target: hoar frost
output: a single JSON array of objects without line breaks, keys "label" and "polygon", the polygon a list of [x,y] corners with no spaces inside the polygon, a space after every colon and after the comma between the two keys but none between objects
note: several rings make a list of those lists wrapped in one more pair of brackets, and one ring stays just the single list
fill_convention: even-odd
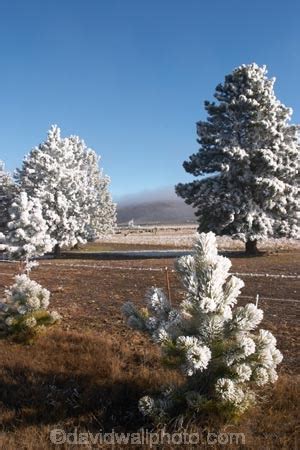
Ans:
[{"label": "hoar frost", "polygon": [[28,197],[37,199],[41,203],[43,217],[46,222],[49,236],[56,246],[57,251],[64,246],[71,247],[113,232],[116,220],[116,206],[112,201],[108,188],[110,181],[109,177],[105,176],[99,166],[99,158],[93,150],[87,147],[84,141],[77,136],[72,136],[65,138],[61,137],[60,129],[54,124],[49,131],[46,141],[35,148],[24,158],[22,168],[17,170],[16,179],[21,189],[27,193]]},{"label": "hoar frost", "polygon": [[0,318],[2,322],[2,327],[6,328],[8,332],[26,332],[44,326],[51,325],[59,321],[62,317],[55,311],[48,311],[50,300],[50,292],[35,281],[29,278],[27,274],[23,274],[15,276],[15,282],[10,288],[5,291],[5,298],[0,304]]},{"label": "hoar frost", "polygon": [[29,198],[26,192],[20,191],[16,196],[9,209],[9,215],[10,219],[7,225],[6,237],[7,247],[7,251],[10,257],[24,261],[29,272],[35,262],[31,260],[52,250],[54,243],[49,234],[49,229],[45,220],[42,214],[42,206],[39,200],[33,197]]},{"label": "hoar frost", "polygon": [[215,235],[210,232],[198,234],[195,241],[194,254],[180,258],[177,263],[177,269],[185,289],[185,296],[177,308],[173,307],[162,290],[155,287],[146,293],[146,308],[139,310],[129,301],[123,307],[123,313],[131,327],[150,334],[155,342],[161,346],[163,360],[168,367],[178,368],[185,378],[185,382],[177,387],[172,386],[156,397],[145,396],[140,400],[139,406],[142,413],[150,416],[156,421],[180,415],[187,417],[209,411],[214,404],[215,410],[225,414],[241,414],[255,402],[255,387],[270,383],[274,383],[277,379],[276,367],[282,361],[282,355],[276,347],[276,339],[270,332],[262,329],[255,331],[263,317],[263,311],[251,303],[244,306],[236,306],[237,298],[244,283],[239,278],[229,275],[231,264],[229,259],[218,255]]},{"label": "hoar frost", "polygon": [[[17,192],[17,188],[11,176],[5,170],[4,163],[0,160],[0,233],[4,233],[7,227],[7,223],[9,222],[9,209]],[[5,238],[3,236],[1,239]]]},{"label": "hoar frost", "polygon": [[256,253],[256,242],[261,239],[286,237],[291,238],[299,238],[299,126],[290,124],[292,110],[284,105],[276,98],[273,87],[275,79],[268,79],[266,66],[259,67],[256,63],[237,67],[216,88],[214,95],[216,102],[205,101],[205,109],[208,114],[208,120],[197,122],[198,141],[201,146],[198,152],[192,155],[183,165],[186,171],[198,178],[192,182],[176,185],[176,192],[189,204],[193,205],[199,224],[199,231],[213,231],[219,235],[226,235],[243,240],[246,244],[246,252]]}]

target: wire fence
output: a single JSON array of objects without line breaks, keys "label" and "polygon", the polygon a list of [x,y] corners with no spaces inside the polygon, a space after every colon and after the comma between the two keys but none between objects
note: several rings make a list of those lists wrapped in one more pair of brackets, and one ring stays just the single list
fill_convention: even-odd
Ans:
[{"label": "wire fence", "polygon": [[[147,267],[121,266],[109,265],[87,264],[71,264],[48,262],[43,262],[42,267],[47,266],[63,267],[75,270],[77,269],[81,271],[83,269],[112,270],[126,271],[130,272],[134,271],[141,272],[157,272],[164,273],[166,278],[165,278],[167,290],[170,298],[171,298],[171,291],[183,292],[183,290],[179,288],[171,287],[169,276],[170,273],[176,273],[176,270],[165,267]],[[274,274],[263,273],[231,272],[230,275],[234,275],[244,277],[258,278],[261,277],[277,279],[300,279],[300,275]],[[261,297],[258,298],[263,301],[272,301],[300,303],[300,300],[287,298]],[[254,296],[240,295],[239,298],[243,299],[254,299]],[[8,263],[18,263],[15,261],[4,261]],[[8,275],[4,272],[0,272],[0,275]]]},{"label": "wire fence", "polygon": [[[166,268],[138,267],[122,266],[110,265],[88,264],[84,264],[60,263],[58,264],[52,261],[51,263],[43,262],[43,266],[49,265],[50,266],[74,268],[89,268],[114,270],[133,271],[145,271],[156,272],[154,271],[165,272]],[[300,279],[300,275],[296,274],[275,274],[263,273],[241,272],[231,272],[230,274],[232,275],[248,277],[258,277],[290,279]],[[20,262],[18,260],[0,260],[0,265],[1,263],[8,264],[16,264]],[[174,269],[167,268],[171,273],[177,271]]]},{"label": "wire fence", "polygon": [[[42,266],[50,266],[72,268],[72,269],[77,268],[81,270],[83,268],[88,268],[107,270],[133,271],[159,272],[165,272],[167,269],[170,273],[174,273],[178,272],[174,269],[171,269],[167,267],[154,268],[150,267],[135,267],[108,265],[86,264],[66,264],[62,263],[58,264],[51,262],[52,263],[47,263],[43,262]],[[230,272],[230,275],[245,277],[260,277],[280,279],[300,279],[300,275],[294,274],[275,274],[263,273],[241,272]],[[18,261],[0,261],[7,263],[18,263]],[[4,275],[7,273],[0,272],[0,274]]]},{"label": "wire fence", "polygon": [[[43,263],[43,266],[47,265],[52,266],[74,268],[89,268],[109,270],[135,271],[163,272],[167,269],[170,273],[174,273],[178,272],[174,269],[172,269],[165,267],[156,268],[146,267],[135,267],[108,265],[84,264],[68,264],[60,263],[62,264],[48,263]],[[232,275],[248,277],[258,277],[290,279],[300,279],[300,275],[292,274],[294,275],[278,274],[259,273],[241,272],[231,272],[230,274]]]}]

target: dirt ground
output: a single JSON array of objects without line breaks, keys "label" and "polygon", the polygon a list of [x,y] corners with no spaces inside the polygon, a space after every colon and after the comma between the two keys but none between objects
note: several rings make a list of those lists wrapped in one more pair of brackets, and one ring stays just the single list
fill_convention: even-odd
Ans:
[{"label": "dirt ground", "polygon": [[[61,326],[70,330],[80,330],[84,328],[90,330],[105,331],[125,337],[131,334],[124,322],[119,309],[125,301],[130,300],[141,305],[147,288],[157,286],[167,290],[165,269],[168,268],[172,300],[177,303],[183,294],[178,276],[174,269],[175,259],[122,260],[115,261],[87,260],[61,260],[42,261],[37,269],[33,271],[32,277],[51,291],[51,306],[62,314],[64,318]],[[299,322],[300,312],[300,252],[285,253],[254,258],[232,257],[232,272],[238,273],[245,283],[239,302],[243,304],[247,302],[255,302],[256,294],[260,295],[259,304],[265,312],[264,326],[272,330],[278,339],[280,347],[285,355],[283,366],[289,371],[300,369],[299,346],[300,326]],[[12,282],[17,269],[17,264],[3,263],[0,266],[0,295]],[[284,278],[279,275],[287,276],[292,278]]]},{"label": "dirt ground", "polygon": [[[174,259],[124,260],[110,261],[75,259],[41,260],[39,267],[32,272],[32,277],[51,291],[51,308],[56,309],[63,317],[62,323],[41,337],[36,344],[28,346],[1,339],[0,346],[2,388],[0,392],[0,422],[3,440],[3,448],[15,448],[20,429],[27,431],[34,440],[27,436],[27,448],[34,448],[35,442],[39,442],[39,448],[49,448],[41,445],[46,428],[57,421],[67,424],[78,423],[95,427],[100,419],[101,426],[112,427],[118,422],[125,428],[132,420],[127,413],[133,401],[150,386],[161,384],[167,374],[161,372],[157,349],[147,338],[129,329],[124,322],[119,308],[128,299],[142,306],[145,292],[148,287],[155,286],[166,288],[166,267],[168,271],[171,298],[175,305],[183,296],[179,278],[174,271]],[[300,327],[299,323],[300,311],[300,251],[286,252],[250,258],[241,257],[239,253],[231,254],[232,272],[239,273],[245,285],[238,303],[255,302],[255,296],[259,294],[259,304],[264,310],[263,327],[272,331],[278,340],[278,346],[285,357],[279,371],[283,381],[282,398],[287,385],[292,386],[290,413],[294,418],[290,422],[289,434],[295,426],[297,402],[294,383],[300,373]],[[117,404],[113,418],[95,419],[97,406],[89,403],[89,414],[82,412],[80,421],[77,414],[65,413],[61,413],[48,420],[38,408],[40,391],[48,398],[50,386],[64,373],[69,378],[63,382],[68,386],[74,370],[77,385],[85,390],[84,372],[89,371],[89,377],[100,377],[92,368],[100,364],[101,354],[116,361],[104,375],[101,367],[102,383],[115,376],[118,380],[133,377],[133,386],[125,385],[126,399],[119,406],[120,386],[112,396]],[[11,283],[18,269],[17,264],[1,262],[0,267],[0,298]],[[269,421],[255,442],[256,449],[263,445],[263,432],[271,434],[274,430]],[[88,348],[90,359],[76,353],[78,346]],[[279,441],[281,447],[267,448],[287,448],[293,441],[285,438]],[[259,429],[260,425],[246,422],[248,427]],[[19,393],[15,398],[7,395],[13,391]],[[280,414],[273,422],[277,428]],[[277,406],[284,409],[281,398]],[[55,375],[55,363],[60,370]],[[10,432],[16,433],[12,439]],[[76,379],[80,374],[81,382]],[[136,375],[136,370],[142,371]]]}]

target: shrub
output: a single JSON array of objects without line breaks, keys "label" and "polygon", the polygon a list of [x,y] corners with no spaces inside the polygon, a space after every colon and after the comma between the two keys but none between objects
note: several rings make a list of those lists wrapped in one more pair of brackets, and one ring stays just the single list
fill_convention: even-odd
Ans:
[{"label": "shrub", "polygon": [[50,292],[35,281],[30,279],[28,275],[23,274],[15,276],[15,283],[9,289],[5,291],[6,295],[4,301],[0,304],[1,308],[2,328],[5,332],[16,334],[26,340],[33,337],[46,326],[52,325],[61,319],[60,315],[56,311],[48,312]]},{"label": "shrub", "polygon": [[215,235],[211,232],[198,234],[195,242],[194,255],[182,256],[177,262],[177,268],[186,292],[184,298],[177,308],[171,306],[168,299],[160,288],[152,288],[146,293],[146,309],[138,310],[130,301],[121,308],[131,327],[149,334],[161,346],[163,363],[169,367],[180,369],[184,376],[184,382],[179,386],[167,386],[157,397],[145,396],[140,400],[139,406],[142,413],[149,416],[155,421],[165,421],[175,418],[183,420],[192,420],[212,413],[226,419],[237,417],[255,403],[255,387],[275,382],[277,378],[276,367],[282,360],[282,355],[276,347],[276,338],[268,331],[261,329],[254,333],[263,316],[263,311],[251,303],[237,307],[237,298],[244,284],[242,280],[234,276],[229,276],[230,260],[218,254]]}]

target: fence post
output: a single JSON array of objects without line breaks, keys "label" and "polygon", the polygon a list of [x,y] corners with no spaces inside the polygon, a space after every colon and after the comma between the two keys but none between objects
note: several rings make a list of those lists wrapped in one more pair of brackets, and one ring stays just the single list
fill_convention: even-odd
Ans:
[{"label": "fence post", "polygon": [[167,288],[169,301],[170,305],[172,304],[171,298],[171,294],[170,283],[169,276],[168,267],[165,267],[165,272]]},{"label": "fence post", "polygon": [[258,307],[259,298],[259,294],[257,294],[256,297],[256,307]]}]

